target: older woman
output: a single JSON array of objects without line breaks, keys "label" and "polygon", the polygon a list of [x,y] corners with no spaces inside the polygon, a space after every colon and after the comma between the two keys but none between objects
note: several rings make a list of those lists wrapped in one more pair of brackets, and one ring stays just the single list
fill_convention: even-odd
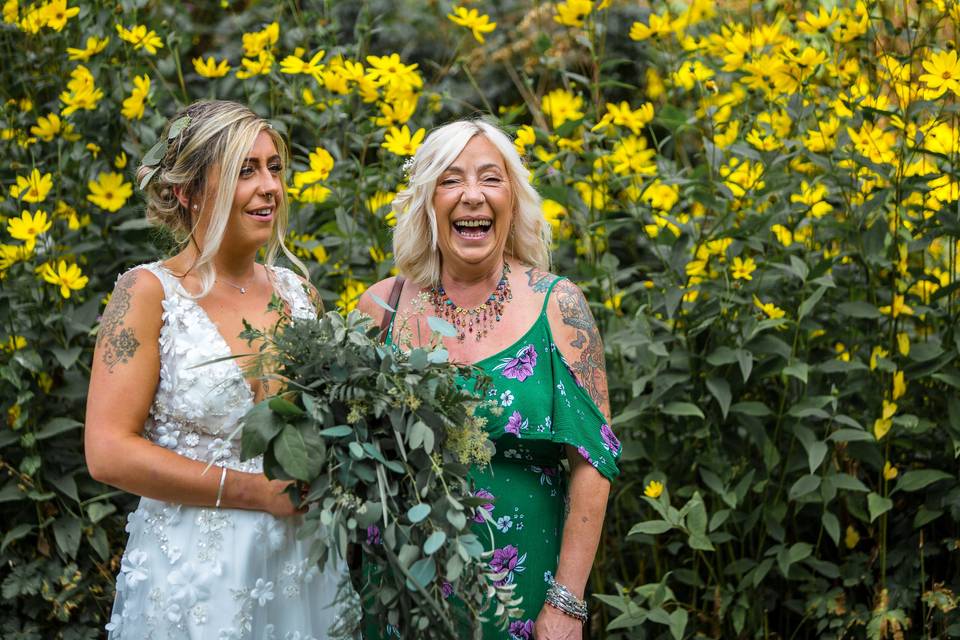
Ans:
[{"label": "older woman", "polygon": [[[529,175],[509,138],[497,128],[481,120],[455,122],[433,131],[418,151],[410,168],[409,185],[392,203],[398,219],[393,249],[401,276],[376,283],[368,292],[382,299],[396,299],[396,312],[389,315],[366,294],[358,307],[388,326],[386,341],[413,348],[430,335],[427,319],[431,314],[452,322],[458,334],[444,340],[452,361],[478,366],[493,378],[487,393],[487,426],[497,450],[490,468],[473,471],[475,494],[491,499],[477,512],[478,533],[493,530],[491,567],[517,585],[515,593],[523,597],[524,618],[510,621],[510,638],[549,640],[580,638],[587,611],[583,593],[599,541],[611,479],[616,476],[620,445],[610,428],[603,346],[587,302],[576,284],[549,272],[549,226],[543,218],[537,193],[529,184]],[[503,637],[491,623],[486,623],[484,638]],[[569,474],[560,467],[563,457],[569,462]]]}]

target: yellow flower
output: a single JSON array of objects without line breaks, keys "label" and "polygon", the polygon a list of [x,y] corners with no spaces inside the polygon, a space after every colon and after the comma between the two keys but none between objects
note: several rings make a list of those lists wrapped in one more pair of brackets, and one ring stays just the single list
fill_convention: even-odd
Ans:
[{"label": "yellow flower", "polygon": [[932,54],[929,58],[921,63],[928,73],[921,75],[919,79],[934,93],[931,97],[936,98],[949,90],[960,97],[960,63],[956,49]]},{"label": "yellow flower", "polygon": [[306,61],[295,55],[290,55],[284,58],[281,62],[281,72],[285,74],[296,75],[300,74],[305,75],[310,75],[319,81],[321,72],[324,70],[324,65],[319,64],[325,55],[325,50],[319,50],[311,59]]},{"label": "yellow flower", "polygon": [[132,90],[131,95],[124,99],[122,104],[121,115],[130,120],[141,120],[144,114],[145,102],[148,96],[151,85],[151,79],[145,74],[133,78],[134,87]]},{"label": "yellow flower", "polygon": [[144,25],[136,25],[129,29],[124,28],[121,24],[117,24],[116,29],[121,39],[134,45],[134,51],[142,48],[152,55],[156,54],[158,49],[164,46],[162,40],[153,30],[148,30]]},{"label": "yellow flower", "polygon": [[101,146],[91,142],[86,144],[85,148],[90,151],[95,160],[97,158],[101,150]]},{"label": "yellow flower", "polygon": [[849,362],[851,358],[851,354],[847,349],[845,344],[841,342],[837,342],[834,346],[835,353],[837,354],[836,359],[846,362]]},{"label": "yellow flower", "polygon": [[402,63],[398,54],[394,53],[388,56],[367,56],[366,60],[371,66],[365,76],[376,84],[384,84],[395,90],[401,90],[412,91],[423,86],[422,79],[416,70],[419,64],[406,65]]},{"label": "yellow flower", "polygon": [[810,34],[823,33],[827,32],[832,25],[836,23],[840,15],[838,10],[834,8],[828,13],[824,7],[820,7],[818,14],[813,14],[810,12],[805,12],[803,20],[797,23],[797,29],[804,33]]},{"label": "yellow flower", "polygon": [[28,211],[22,211],[21,216],[8,219],[7,224],[8,233],[15,239],[22,240],[32,247],[37,236],[49,230],[52,225],[52,221],[49,221],[46,212],[42,211],[38,211],[33,215]]},{"label": "yellow flower", "polygon": [[542,200],[542,209],[544,217],[552,227],[554,238],[558,237],[569,238],[572,232],[569,225],[564,223],[567,217],[567,210],[559,203],[551,199],[547,198]]},{"label": "yellow flower", "polygon": [[42,10],[45,18],[46,26],[58,32],[62,30],[68,19],[78,14],[80,10],[78,7],[67,7],[67,0],[49,0],[49,2],[43,6]]},{"label": "yellow flower", "polygon": [[60,287],[60,292],[63,298],[68,299],[71,297],[71,291],[84,289],[88,281],[88,277],[83,275],[80,268],[75,264],[71,264],[68,266],[64,260],[59,260],[56,271],[49,262],[44,264],[40,269],[40,273],[42,277],[46,282]]},{"label": "yellow flower", "polygon": [[0,343],[0,347],[4,351],[8,353],[22,349],[27,346],[27,340],[22,336],[14,336],[10,335],[6,342]]},{"label": "yellow flower", "polygon": [[882,440],[889,432],[892,427],[892,418],[877,418],[874,423],[873,432],[876,439],[878,441]]},{"label": "yellow flower", "polygon": [[894,294],[892,304],[883,306],[878,309],[883,315],[891,315],[891,317],[896,318],[902,315],[913,315],[913,311],[912,308],[905,304],[904,297],[902,294]]},{"label": "yellow flower", "polygon": [[879,346],[875,346],[871,353],[869,366],[871,370],[875,370],[877,366],[879,358],[885,358],[890,354],[887,350]]},{"label": "yellow flower", "polygon": [[896,337],[898,348],[899,353],[903,356],[908,356],[910,351],[910,342],[908,334],[905,332],[899,332]]},{"label": "yellow flower", "polygon": [[122,174],[111,172],[98,174],[97,179],[88,182],[88,188],[90,192],[86,199],[102,209],[112,212],[119,210],[126,202],[128,198],[132,195],[133,189],[131,184],[124,181]]},{"label": "yellow flower", "polygon": [[785,311],[776,306],[772,303],[764,303],[754,294],[753,299],[754,305],[762,311],[768,318],[773,319],[783,318],[785,315]]},{"label": "yellow flower", "polygon": [[644,490],[644,495],[650,498],[655,499],[659,497],[663,492],[664,488],[664,484],[660,482],[655,480],[651,480],[646,486]]},{"label": "yellow flower", "polygon": [[16,176],[17,184],[10,188],[10,193],[11,197],[16,198],[28,203],[38,203],[44,201],[52,187],[52,174],[49,173],[41,175],[38,169],[34,168],[28,177]]},{"label": "yellow flower", "polygon": [[344,315],[356,308],[357,301],[366,288],[363,283],[347,277],[344,281],[344,288],[338,300],[338,307]]},{"label": "yellow flower", "polygon": [[827,194],[827,186],[823,183],[811,185],[805,180],[801,184],[801,194],[791,194],[790,199],[791,203],[800,203],[809,207],[810,214],[817,218],[822,217],[833,210],[833,206],[824,200]]},{"label": "yellow flower", "polygon": [[704,65],[698,60],[684,62],[677,71],[672,76],[674,83],[688,91],[693,89],[697,83],[703,83],[714,77],[714,71]]},{"label": "yellow flower", "polygon": [[733,263],[731,267],[732,276],[736,279],[741,279],[752,280],[752,274],[757,268],[755,261],[751,258],[743,260],[738,256],[733,259]]},{"label": "yellow flower", "polygon": [[483,43],[484,39],[483,34],[492,32],[496,26],[497,22],[489,22],[489,16],[479,14],[477,9],[467,9],[463,7],[453,7],[453,14],[446,14],[449,19],[456,24],[471,30],[474,37],[478,42]]},{"label": "yellow flower", "polygon": [[95,80],[92,74],[84,65],[79,65],[70,73],[70,79],[67,84],[67,90],[60,94],[60,100],[64,102],[65,107],[62,112],[62,116],[68,116],[78,110],[93,110],[104,96],[103,92],[95,86]]},{"label": "yellow flower", "polygon": [[414,155],[424,138],[426,131],[422,128],[418,129],[415,133],[411,134],[409,127],[403,124],[402,128],[391,127],[386,134],[384,141],[381,146],[396,155],[404,157]]},{"label": "yellow flower", "polygon": [[50,142],[59,134],[64,140],[71,141],[80,140],[80,136],[74,132],[74,128],[72,124],[66,121],[62,121],[56,113],[51,113],[47,116],[39,116],[36,125],[32,126],[29,132],[46,142]]},{"label": "yellow flower", "polygon": [[668,12],[663,15],[653,14],[649,15],[649,24],[645,25],[638,21],[633,23],[628,36],[633,40],[638,41],[665,36],[669,36],[673,31],[670,14]]},{"label": "yellow flower", "polygon": [[205,78],[215,78],[222,77],[228,74],[232,67],[231,67],[226,59],[218,62],[212,55],[205,60],[201,57],[192,59],[193,66],[198,75]]},{"label": "yellow flower", "polygon": [[258,32],[244,33],[242,37],[242,43],[244,50],[244,56],[248,58],[256,58],[276,44],[279,38],[279,24],[274,22]]},{"label": "yellow flower", "polygon": [[26,244],[17,246],[13,245],[4,245],[0,244],[0,271],[6,270],[16,263],[28,260],[33,255],[33,247]]},{"label": "yellow flower", "polygon": [[2,7],[2,17],[4,23],[16,25],[19,21],[19,4],[18,0],[5,0]]},{"label": "yellow flower", "polygon": [[379,106],[382,116],[375,118],[375,125],[383,127],[387,127],[404,124],[409,121],[416,109],[418,98],[418,94],[410,94],[412,95],[397,100],[393,103],[385,101],[381,102]]},{"label": "yellow flower", "polygon": [[235,72],[236,77],[240,79],[247,79],[259,75],[266,75],[271,72],[274,59],[273,54],[266,50],[262,50],[255,58],[243,58],[241,61],[242,68]]},{"label": "yellow flower", "polygon": [[679,186],[663,184],[659,179],[655,179],[641,194],[641,199],[646,202],[653,208],[663,211],[668,211],[679,201]]},{"label": "yellow flower", "polygon": [[885,461],[883,469],[883,476],[885,480],[891,480],[895,479],[898,475],[898,471],[897,467],[891,465],[889,461]]},{"label": "yellow flower", "polygon": [[526,151],[526,147],[535,143],[536,141],[536,133],[532,126],[528,125],[524,125],[518,128],[514,144],[518,154],[523,155]]},{"label": "yellow flower", "polygon": [[122,150],[114,159],[114,164],[115,168],[123,170],[128,164],[128,159],[126,153]]},{"label": "yellow flower", "polygon": [[93,56],[104,50],[109,42],[109,36],[102,39],[92,36],[87,38],[86,45],[83,49],[68,47],[66,51],[68,55],[68,59],[72,61],[87,61]]},{"label": "yellow flower", "polygon": [[846,529],[844,541],[846,547],[851,550],[856,547],[860,540],[860,536],[856,529],[853,525],[848,525]]},{"label": "yellow flower", "polygon": [[593,7],[591,0],[566,0],[565,2],[561,2],[556,5],[557,14],[554,16],[554,20],[561,25],[577,28],[582,27],[585,19],[591,12]]},{"label": "yellow flower", "polygon": [[654,107],[652,103],[648,102],[642,105],[635,110],[631,110],[628,102],[623,101],[619,104],[606,103],[607,112],[603,117],[592,129],[594,131],[604,129],[611,124],[629,128],[634,135],[639,134],[641,129],[649,123],[654,118]]},{"label": "yellow flower", "polygon": [[906,391],[906,384],[904,380],[904,375],[903,371],[897,371],[893,377],[892,399],[895,401],[904,395]]},{"label": "yellow flower", "polygon": [[771,227],[771,230],[777,239],[783,246],[788,247],[793,244],[793,234],[789,229],[780,224],[776,224]]},{"label": "yellow flower", "polygon": [[582,111],[583,101],[581,97],[563,89],[555,89],[542,98],[541,107],[544,114],[551,118],[552,126],[558,128],[567,121],[580,119],[584,115]]},{"label": "yellow flower", "polygon": [[604,307],[610,310],[615,311],[619,311],[621,307],[621,303],[623,295],[622,292],[616,292],[612,297],[608,297],[604,299],[603,303]]}]

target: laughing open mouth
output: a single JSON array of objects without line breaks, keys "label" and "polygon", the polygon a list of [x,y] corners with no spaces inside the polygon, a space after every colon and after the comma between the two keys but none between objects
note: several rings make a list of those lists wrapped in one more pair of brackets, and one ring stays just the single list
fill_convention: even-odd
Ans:
[{"label": "laughing open mouth", "polygon": [[453,222],[453,226],[458,235],[467,238],[482,238],[492,229],[493,221],[489,219],[466,219]]},{"label": "laughing open mouth", "polygon": [[270,217],[273,213],[273,208],[266,208],[245,212],[249,215],[256,217],[266,218]]}]

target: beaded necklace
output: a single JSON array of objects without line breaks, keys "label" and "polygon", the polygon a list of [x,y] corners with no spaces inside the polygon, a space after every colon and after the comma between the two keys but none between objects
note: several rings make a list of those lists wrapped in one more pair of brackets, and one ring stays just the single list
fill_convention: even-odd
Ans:
[{"label": "beaded necklace", "polygon": [[458,342],[463,343],[468,333],[474,335],[476,341],[480,341],[502,318],[504,305],[512,299],[512,292],[510,288],[508,276],[510,272],[509,265],[505,261],[501,278],[493,292],[489,296],[485,302],[474,308],[466,308],[456,305],[447,294],[442,284],[432,287],[430,291],[430,299],[437,316],[451,323],[456,329]]}]

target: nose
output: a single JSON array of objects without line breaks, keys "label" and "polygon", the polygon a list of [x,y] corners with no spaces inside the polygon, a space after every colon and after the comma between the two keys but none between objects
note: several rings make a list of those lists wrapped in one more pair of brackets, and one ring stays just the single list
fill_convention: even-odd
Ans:
[{"label": "nose", "polygon": [[265,169],[261,174],[259,185],[259,192],[261,196],[268,200],[275,200],[279,198],[281,188],[280,177]]},{"label": "nose", "polygon": [[472,182],[467,182],[464,186],[461,196],[461,201],[468,206],[478,206],[485,202],[485,196],[483,192],[480,188],[479,184]]}]

